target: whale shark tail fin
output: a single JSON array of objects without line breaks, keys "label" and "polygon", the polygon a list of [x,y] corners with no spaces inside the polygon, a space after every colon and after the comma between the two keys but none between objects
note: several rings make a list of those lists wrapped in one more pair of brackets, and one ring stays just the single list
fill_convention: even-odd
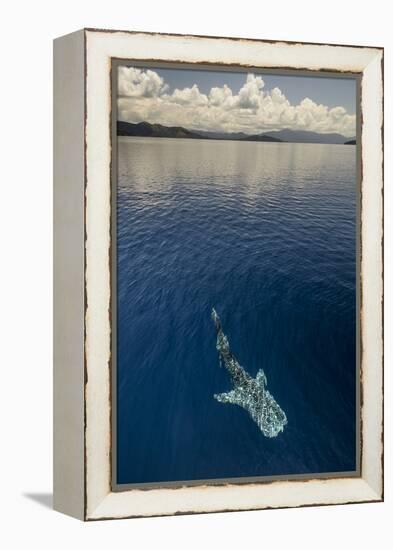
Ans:
[{"label": "whale shark tail fin", "polygon": [[213,320],[217,331],[219,331],[221,328],[221,321],[215,309],[216,308],[212,308],[211,316]]}]

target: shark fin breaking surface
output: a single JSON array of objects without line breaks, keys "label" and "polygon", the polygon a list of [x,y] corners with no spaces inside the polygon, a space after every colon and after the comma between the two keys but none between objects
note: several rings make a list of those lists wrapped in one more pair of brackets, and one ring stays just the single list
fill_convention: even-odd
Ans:
[{"label": "shark fin breaking surface", "polygon": [[222,403],[228,403],[240,406],[247,411],[265,436],[270,438],[275,437],[282,431],[287,423],[287,418],[284,412],[267,389],[267,380],[264,372],[261,368],[254,379],[240,365],[230,349],[228,338],[223,332],[220,318],[214,308],[212,310],[212,318],[216,328],[217,336],[217,341],[216,348],[219,354],[220,363],[226,368],[229,373],[234,387],[231,391],[219,394],[215,394],[213,398]]}]

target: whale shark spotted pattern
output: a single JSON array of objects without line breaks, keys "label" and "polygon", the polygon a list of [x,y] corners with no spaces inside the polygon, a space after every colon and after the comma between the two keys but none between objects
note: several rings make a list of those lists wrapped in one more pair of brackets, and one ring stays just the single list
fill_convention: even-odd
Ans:
[{"label": "whale shark spotted pattern", "polygon": [[216,348],[219,354],[220,364],[223,364],[230,374],[234,389],[226,393],[215,394],[213,398],[222,403],[229,403],[238,405],[247,410],[251,417],[256,423],[264,435],[270,438],[275,437],[282,431],[287,423],[287,419],[285,414],[268,390],[266,389],[267,383],[266,377],[262,369],[258,371],[256,378],[252,378],[240,365],[230,349],[228,338],[223,332],[220,319],[214,308],[212,310],[212,318],[215,324],[217,335],[217,341]]}]

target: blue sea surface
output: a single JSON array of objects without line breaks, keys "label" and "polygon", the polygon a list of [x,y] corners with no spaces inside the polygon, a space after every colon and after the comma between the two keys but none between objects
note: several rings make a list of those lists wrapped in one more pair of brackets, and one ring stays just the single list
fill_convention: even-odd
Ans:
[{"label": "blue sea surface", "polygon": [[[356,463],[356,146],[119,137],[118,144],[117,257],[117,482],[121,484],[354,471]],[[228,372],[219,366],[215,328],[210,315],[213,306],[218,312],[233,352],[241,365],[253,378],[261,367],[267,376],[267,387],[287,416],[288,423],[278,437],[266,438],[245,410],[235,405],[219,403],[212,395],[232,389]]]}]

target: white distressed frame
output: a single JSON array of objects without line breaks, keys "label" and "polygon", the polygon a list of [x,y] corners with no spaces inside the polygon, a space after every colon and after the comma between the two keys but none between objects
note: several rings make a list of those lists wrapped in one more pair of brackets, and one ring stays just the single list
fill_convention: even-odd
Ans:
[{"label": "white distressed frame", "polygon": [[[383,235],[383,49],[376,48],[258,41],[254,40],[91,30],[84,30],[85,80],[85,182],[85,347],[84,438],[85,461],[83,520],[190,513],[379,501],[383,499],[383,265],[382,247]],[[110,188],[111,139],[110,132],[111,90],[110,71],[112,58],[193,63],[211,63],[269,68],[345,71],[361,73],[362,151],[361,196],[361,378],[362,382],[361,403],[361,477],[263,482],[259,483],[193,486],[178,488],[133,489],[113,493],[111,489],[110,337]]]}]

